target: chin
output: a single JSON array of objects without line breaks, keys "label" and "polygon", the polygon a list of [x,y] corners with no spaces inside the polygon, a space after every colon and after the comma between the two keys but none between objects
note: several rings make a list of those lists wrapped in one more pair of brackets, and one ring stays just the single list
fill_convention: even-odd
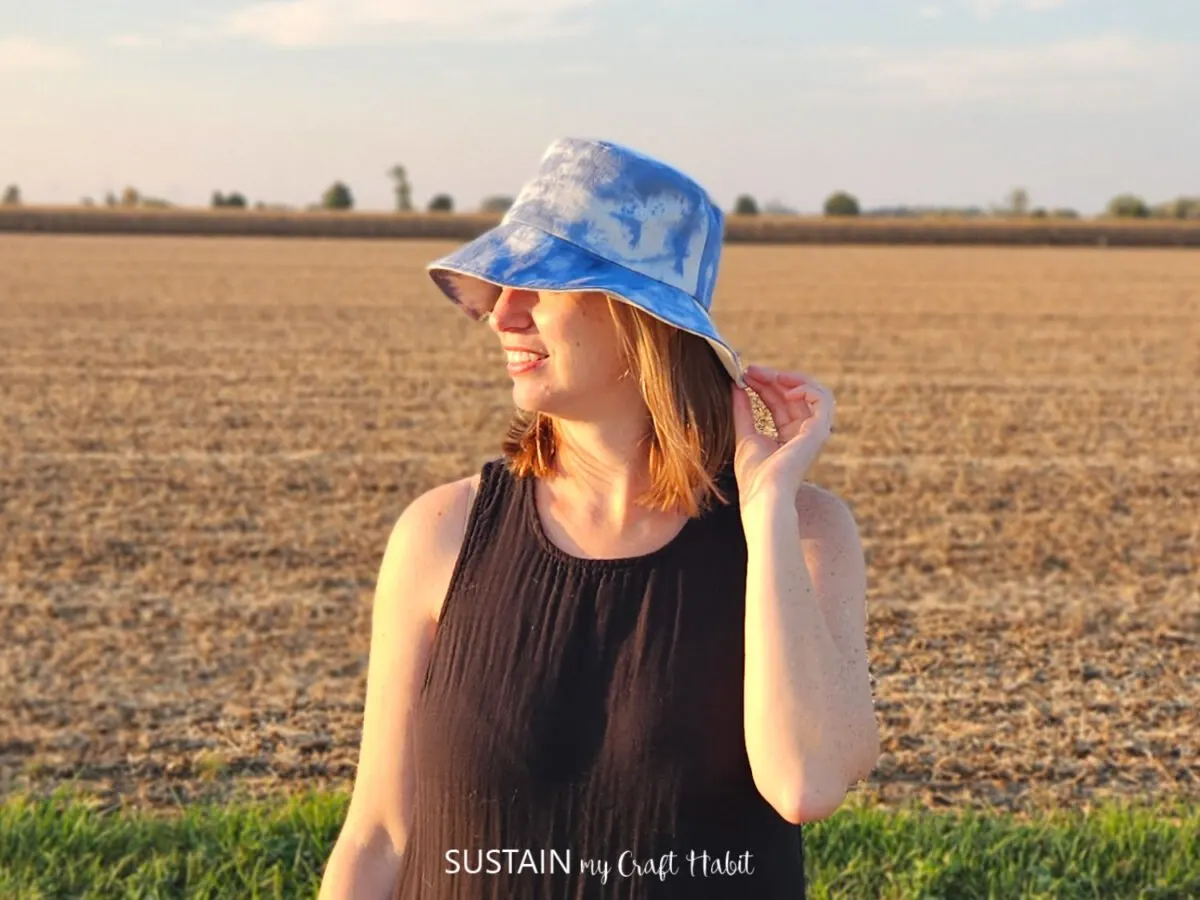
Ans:
[{"label": "chin", "polygon": [[513,402],[518,408],[530,412],[536,412],[551,413],[554,405],[552,396],[548,396],[548,392],[536,386],[527,384],[518,380],[513,384],[512,391]]},{"label": "chin", "polygon": [[523,383],[519,380],[513,384],[512,395],[514,405],[521,410],[531,413],[535,412],[565,418],[574,418],[584,415],[588,405],[586,393],[582,394],[574,390],[565,391],[546,384]]}]

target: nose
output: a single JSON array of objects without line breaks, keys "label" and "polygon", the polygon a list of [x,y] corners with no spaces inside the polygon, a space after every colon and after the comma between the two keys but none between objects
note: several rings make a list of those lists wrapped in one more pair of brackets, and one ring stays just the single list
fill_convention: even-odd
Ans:
[{"label": "nose", "polygon": [[497,332],[527,329],[531,323],[530,309],[531,301],[537,297],[537,292],[503,286],[488,316],[488,324]]}]

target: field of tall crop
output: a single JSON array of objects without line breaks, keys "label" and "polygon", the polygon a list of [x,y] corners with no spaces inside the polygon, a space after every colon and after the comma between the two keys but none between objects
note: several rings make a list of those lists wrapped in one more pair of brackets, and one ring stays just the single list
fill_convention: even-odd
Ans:
[{"label": "field of tall crop", "polygon": [[[725,222],[725,243],[916,245],[1064,246],[1165,248],[1200,247],[1200,221],[1183,219],[990,217],[925,216],[728,215]],[[500,222],[500,214],[307,210],[299,211],[168,208],[52,206],[0,206],[0,233],[18,233],[145,236],[212,236],[468,240]]]},{"label": "field of tall crop", "polygon": [[[437,294],[421,267],[452,244],[438,241],[0,235],[0,794],[73,780],[103,797],[155,808],[238,789],[260,794],[349,785],[357,755],[374,578],[391,524],[417,492],[476,470],[496,449],[511,407],[510,383],[494,336]],[[854,509],[868,554],[871,658],[885,753],[862,793],[888,804],[911,798],[929,806],[1081,804],[1107,796],[1200,798],[1200,252],[1164,249],[735,246],[726,251],[715,306],[717,323],[749,361],[805,370],[831,387],[839,401],[837,430],[811,476]]]}]

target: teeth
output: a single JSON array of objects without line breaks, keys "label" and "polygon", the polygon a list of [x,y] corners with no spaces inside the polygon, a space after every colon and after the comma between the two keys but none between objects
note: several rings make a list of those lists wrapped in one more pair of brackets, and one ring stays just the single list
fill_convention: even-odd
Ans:
[{"label": "teeth", "polygon": [[525,362],[537,360],[542,356],[531,352],[521,351],[514,352],[510,351],[505,353],[509,362]]}]

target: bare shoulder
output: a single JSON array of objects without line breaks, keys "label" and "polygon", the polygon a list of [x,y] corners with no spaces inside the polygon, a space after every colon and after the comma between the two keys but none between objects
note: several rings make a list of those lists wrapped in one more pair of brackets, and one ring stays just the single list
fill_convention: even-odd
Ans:
[{"label": "bare shoulder", "polygon": [[388,553],[412,562],[420,561],[421,581],[428,587],[424,598],[431,618],[437,622],[465,536],[468,519],[480,482],[480,473],[474,474],[432,487],[414,498],[399,517],[389,538]]},{"label": "bare shoulder", "polygon": [[416,783],[412,764],[409,718],[430,658],[437,621],[462,542],[478,479],[477,475],[441,484],[418,495],[405,508],[393,525],[380,567],[371,616],[371,635],[360,754],[352,800],[339,842],[351,847],[390,846],[397,856],[406,844],[415,802]]}]

